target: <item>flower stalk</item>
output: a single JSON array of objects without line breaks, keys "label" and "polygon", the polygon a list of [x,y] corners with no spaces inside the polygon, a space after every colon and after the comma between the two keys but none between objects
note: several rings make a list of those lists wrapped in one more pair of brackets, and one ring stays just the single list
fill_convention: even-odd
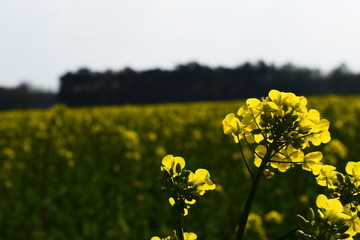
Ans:
[{"label": "flower stalk", "polygon": [[184,240],[184,232],[182,224],[182,218],[181,209],[174,208],[175,212],[176,211],[175,215],[176,227],[175,225],[176,229],[176,233],[178,234],[176,234],[178,238],[178,240]]},{"label": "flower stalk", "polygon": [[267,151],[267,152],[261,164],[253,181],[252,186],[250,191],[244,208],[243,213],[240,224],[238,225],[238,229],[236,235],[236,240],[242,240],[244,236],[246,225],[251,208],[253,202],[255,197],[256,191],[258,187],[261,177],[266,166],[271,156],[271,151]]}]

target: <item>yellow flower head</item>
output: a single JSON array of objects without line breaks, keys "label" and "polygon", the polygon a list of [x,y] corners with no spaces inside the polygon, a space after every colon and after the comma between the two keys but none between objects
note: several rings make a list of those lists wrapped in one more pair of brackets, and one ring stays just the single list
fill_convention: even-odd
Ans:
[{"label": "yellow flower head", "polygon": [[344,213],[344,208],[339,199],[328,199],[325,195],[321,194],[317,196],[316,203],[317,206],[321,211],[323,215],[322,217],[334,222],[341,221],[343,221],[351,219],[349,215]]},{"label": "yellow flower head", "polygon": [[175,157],[172,155],[168,155],[164,157],[162,161],[161,171],[165,171],[169,173],[171,177],[178,176],[181,172],[182,170],[185,166],[185,160],[181,157]]},{"label": "yellow flower head", "polygon": [[302,168],[307,171],[312,171],[314,175],[318,175],[320,174],[320,170],[321,168],[324,164],[320,162],[322,160],[323,156],[323,155],[321,152],[317,151],[315,152],[311,152],[305,155],[302,165]]},{"label": "yellow flower head", "polygon": [[318,171],[319,175],[316,178],[317,183],[321,186],[326,186],[331,187],[332,185],[332,180],[335,179],[337,172],[335,167],[331,165],[324,165],[320,167]]},{"label": "yellow flower head", "polygon": [[346,232],[348,233],[352,236],[357,235],[355,234],[360,233],[360,219],[357,213],[350,210],[349,206],[345,206],[344,210],[346,214],[350,216],[350,218],[345,221],[348,226],[349,226],[349,230]]},{"label": "yellow flower head", "polygon": [[248,143],[257,143],[258,145],[255,150],[255,157],[254,161],[255,165],[259,167],[264,159],[265,153],[268,152],[266,161],[266,165],[270,165],[282,172],[298,164],[303,164],[303,168],[308,171],[312,171],[317,174],[321,165],[320,161],[322,157],[319,152],[311,154],[305,156],[302,150],[311,144],[316,146],[330,141],[329,125],[329,121],[325,119],[321,119],[320,114],[317,110],[313,109],[308,110],[306,106],[307,102],[306,98],[302,96],[297,96],[293,93],[287,92],[281,92],[277,90],[271,90],[266,97],[260,99],[250,98],[246,100],[246,104],[240,107],[237,113],[237,116],[233,113],[228,114],[223,121],[223,129],[225,134],[232,134],[236,143],[243,139]]},{"label": "yellow flower head", "polygon": [[197,235],[195,233],[189,232],[184,232],[184,240],[193,240],[197,239]]},{"label": "yellow flower head", "polygon": [[194,184],[197,186],[197,190],[200,195],[204,195],[205,191],[209,190],[213,190],[217,187],[216,186],[210,179],[210,173],[205,169],[199,169],[194,172],[196,173],[190,173],[189,178],[189,182]]},{"label": "yellow flower head", "polygon": [[271,165],[272,167],[277,169],[281,172],[284,172],[291,167],[300,162],[304,159],[304,154],[301,150],[297,149],[296,149],[290,145],[286,148],[282,149],[276,154],[274,156],[271,160]]},{"label": "yellow flower head", "polygon": [[[178,238],[176,234],[176,232],[177,231],[173,230],[170,235],[171,236],[169,236],[165,238],[161,238],[157,236],[152,237],[151,240],[177,240]],[[197,239],[197,235],[195,233],[189,232],[184,232],[184,240],[195,240]]]},{"label": "yellow flower head", "polygon": [[236,118],[234,113],[228,113],[225,118],[222,122],[223,126],[223,130],[225,134],[232,134],[236,143],[238,143],[239,139],[241,140],[242,136],[241,134],[242,130],[242,124],[238,118],[237,117]]},{"label": "yellow flower head", "polygon": [[346,169],[347,174],[351,175],[354,179],[355,185],[358,186],[360,185],[360,162],[353,162],[351,161],[347,163],[346,167],[345,171]]},{"label": "yellow flower head", "polygon": [[274,210],[273,210],[269,212],[264,216],[265,221],[272,223],[279,224],[283,221],[284,217],[284,215],[283,215],[278,212]]},{"label": "yellow flower head", "polygon": [[187,216],[190,205],[195,204],[196,200],[200,198],[206,191],[210,190],[214,190],[216,186],[211,180],[209,171],[205,169],[199,169],[194,172],[196,173],[191,172],[190,170],[184,169],[185,165],[185,160],[181,157],[175,157],[172,155],[168,155],[163,158],[162,163],[161,169],[163,173],[162,184],[164,189],[168,192],[169,196],[169,202],[172,207],[178,208],[183,216]]}]

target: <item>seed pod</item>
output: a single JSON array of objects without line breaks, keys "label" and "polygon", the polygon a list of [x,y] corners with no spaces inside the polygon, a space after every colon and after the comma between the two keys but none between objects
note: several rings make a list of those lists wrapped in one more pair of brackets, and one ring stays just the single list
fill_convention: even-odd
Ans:
[{"label": "seed pod", "polygon": [[176,165],[176,172],[180,174],[181,172],[181,166],[178,162]]},{"label": "seed pod", "polygon": [[260,119],[264,122],[266,122],[267,118],[266,120],[265,114],[261,114],[260,117]]},{"label": "seed pod", "polygon": [[306,235],[302,230],[297,230],[295,234],[296,239],[301,240],[307,239],[306,238],[305,239]]},{"label": "seed pod", "polygon": [[341,233],[345,233],[349,228],[350,227],[346,225],[342,225],[344,226],[339,227],[338,232]]},{"label": "seed pod", "polygon": [[299,139],[297,139],[292,142],[292,146],[296,149],[301,149],[302,145],[301,144],[301,140]]},{"label": "seed pod", "polygon": [[336,176],[338,180],[340,183],[344,183],[344,179],[342,174],[338,173]]},{"label": "seed pod", "polygon": [[340,235],[339,238],[340,239],[346,239],[350,237],[350,234],[346,233],[344,233]]},{"label": "seed pod", "polygon": [[347,174],[345,177],[345,182],[349,184],[351,183],[351,180],[349,176]]},{"label": "seed pod", "polygon": [[296,214],[296,218],[301,229],[306,229],[308,227],[309,221],[308,221],[302,216],[298,214],[297,216]]},{"label": "seed pod", "polygon": [[315,214],[312,208],[309,208],[307,211],[307,219],[310,221],[315,220]]},{"label": "seed pod", "polygon": [[294,115],[291,117],[291,121],[294,122],[298,119],[298,115]]},{"label": "seed pod", "polygon": [[287,111],[289,107],[285,104],[283,106],[283,110],[286,112]]},{"label": "seed pod", "polygon": [[261,134],[262,130],[261,132],[261,129],[255,129],[250,132],[253,134]]}]

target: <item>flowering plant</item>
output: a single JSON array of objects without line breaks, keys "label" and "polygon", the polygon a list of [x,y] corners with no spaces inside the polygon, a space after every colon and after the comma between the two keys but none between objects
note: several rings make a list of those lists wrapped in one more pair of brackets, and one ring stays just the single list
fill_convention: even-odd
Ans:
[{"label": "flowering plant", "polygon": [[[317,110],[307,108],[307,99],[302,96],[297,96],[293,93],[271,90],[267,96],[260,99],[252,98],[246,100],[246,104],[240,107],[236,114],[232,113],[227,114],[222,122],[224,133],[232,136],[235,143],[240,145],[240,150],[244,163],[252,178],[252,185],[244,207],[241,220],[238,225],[236,235],[236,240],[243,240],[246,225],[259,182],[262,177],[267,179],[274,176],[274,171],[285,172],[296,165],[300,165],[306,171],[312,172],[318,184],[326,189],[326,195],[322,194],[318,195],[316,202],[317,210],[309,209],[307,218],[297,215],[299,226],[280,238],[284,239],[293,235],[300,239],[350,239],[360,232],[360,215],[358,207],[360,203],[360,163],[349,162],[346,167],[346,174],[339,173],[334,166],[322,163],[323,154],[319,151],[305,151],[308,147],[330,142],[331,138],[329,131],[329,121],[322,118]],[[196,233],[183,232],[182,217],[187,215],[189,209],[206,191],[215,189],[216,185],[211,181],[209,172],[205,169],[199,169],[194,172],[185,169],[185,160],[181,157],[176,157],[168,155],[163,158],[161,167],[162,175],[162,186],[169,196],[169,202],[174,210],[175,229],[166,239],[192,240],[197,238]],[[242,144],[246,144],[253,152],[253,164],[259,169],[253,174],[243,151]],[[153,237],[152,240],[159,240],[159,237]]]}]

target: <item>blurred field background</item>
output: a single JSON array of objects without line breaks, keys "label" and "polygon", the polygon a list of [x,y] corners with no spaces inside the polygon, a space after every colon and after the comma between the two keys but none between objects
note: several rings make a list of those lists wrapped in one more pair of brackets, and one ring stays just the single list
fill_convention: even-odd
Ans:
[{"label": "blurred field background", "polygon": [[[74,239],[115,239],[128,240],[149,239],[154,235],[166,237],[173,228],[167,196],[161,191],[159,181],[161,160],[167,154],[185,157],[188,169],[206,168],[210,171],[212,180],[218,185],[217,190],[209,192],[193,206],[184,221],[185,230],[197,233],[199,240],[232,239],[251,181],[242,162],[239,148],[230,137],[223,134],[221,122],[227,113],[236,112],[243,102],[238,100],[237,101],[208,102],[110,107],[68,108],[59,104],[47,110],[0,111],[0,233],[1,239],[33,239],[37,240]],[[248,232],[249,239],[275,239],[295,227],[295,215],[314,205],[314,200],[320,189],[311,173],[303,171],[299,166],[283,174],[276,171],[273,179],[261,181],[252,210],[250,225],[254,228]],[[336,164],[342,172],[346,161],[357,161],[360,154],[360,96],[324,96],[308,98],[308,108],[315,108],[330,121],[331,142],[318,148],[324,152],[324,161]],[[247,150],[246,155],[251,159],[251,153]],[[272,210],[276,211],[284,217],[277,216]]]}]

